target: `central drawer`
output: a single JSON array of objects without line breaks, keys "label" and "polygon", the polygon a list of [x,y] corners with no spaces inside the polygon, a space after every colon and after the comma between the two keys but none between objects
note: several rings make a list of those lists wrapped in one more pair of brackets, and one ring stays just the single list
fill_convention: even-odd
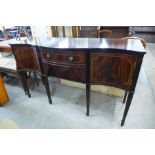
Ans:
[{"label": "central drawer", "polygon": [[49,62],[55,63],[70,64],[85,64],[85,53],[81,52],[71,52],[67,51],[63,52],[65,51],[62,52],[48,51],[44,50],[46,51],[41,51],[40,55],[41,59]]},{"label": "central drawer", "polygon": [[45,75],[50,76],[51,76],[64,79],[78,82],[85,82],[86,80],[86,69],[85,65],[64,65],[55,63],[51,63],[43,62],[42,64],[43,70]]},{"label": "central drawer", "polygon": [[42,63],[42,67],[44,72],[46,75],[55,77],[69,80],[79,82],[85,82],[86,80],[86,67],[85,52],[75,51],[73,52],[68,50],[64,50],[56,49],[58,50],[52,49],[48,49],[44,48],[46,49],[40,49],[40,58]]}]

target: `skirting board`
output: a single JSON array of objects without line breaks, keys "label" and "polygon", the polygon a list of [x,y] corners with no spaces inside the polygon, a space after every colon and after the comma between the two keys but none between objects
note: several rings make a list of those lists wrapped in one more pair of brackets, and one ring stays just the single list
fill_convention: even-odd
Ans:
[{"label": "skirting board", "polygon": [[[91,90],[97,92],[110,95],[119,97],[123,97],[124,93],[124,91],[120,89],[108,86],[98,85],[91,85]],[[60,79],[60,84],[66,85],[69,86],[78,88],[85,89],[86,86],[84,86],[86,85],[81,83],[69,81],[68,80],[64,80]]]}]

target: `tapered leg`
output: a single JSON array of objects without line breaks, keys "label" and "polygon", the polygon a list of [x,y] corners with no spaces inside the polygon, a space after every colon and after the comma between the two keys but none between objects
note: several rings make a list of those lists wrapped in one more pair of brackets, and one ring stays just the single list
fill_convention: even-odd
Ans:
[{"label": "tapered leg", "polygon": [[125,108],[123,116],[121,123],[121,127],[122,126],[124,125],[127,114],[130,107],[133,96],[133,93],[129,93],[128,96]]},{"label": "tapered leg", "polygon": [[39,82],[37,76],[35,72],[33,72],[35,80],[38,86],[39,86]]},{"label": "tapered leg", "polygon": [[43,81],[45,81],[43,76],[41,76],[42,82],[44,86],[45,84],[45,82]]},{"label": "tapered leg", "polygon": [[89,112],[90,104],[90,86],[91,88],[90,84],[86,84],[86,106],[87,108],[86,115],[89,116]]},{"label": "tapered leg", "polygon": [[52,101],[50,91],[48,79],[48,77],[44,76],[42,76],[42,79],[46,89],[47,94],[49,101],[50,104],[52,104]]},{"label": "tapered leg", "polygon": [[125,91],[125,94],[123,99],[123,103],[127,102],[126,101],[127,96],[128,92],[129,91]]},{"label": "tapered leg", "polygon": [[28,78],[26,72],[19,72],[19,75],[24,89],[26,95],[28,95],[28,97],[31,97],[31,95],[29,91],[28,82],[27,83]]}]

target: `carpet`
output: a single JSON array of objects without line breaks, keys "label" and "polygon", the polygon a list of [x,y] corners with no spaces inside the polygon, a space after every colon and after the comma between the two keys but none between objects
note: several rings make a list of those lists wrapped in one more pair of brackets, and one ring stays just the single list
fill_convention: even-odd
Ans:
[{"label": "carpet", "polygon": [[20,128],[14,121],[7,119],[0,119],[0,129],[19,129]]}]

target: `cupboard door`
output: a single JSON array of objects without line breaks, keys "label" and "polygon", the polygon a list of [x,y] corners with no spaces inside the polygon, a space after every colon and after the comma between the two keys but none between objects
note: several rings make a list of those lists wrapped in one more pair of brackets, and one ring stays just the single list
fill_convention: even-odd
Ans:
[{"label": "cupboard door", "polygon": [[91,82],[95,84],[102,84],[119,87],[120,88],[129,88],[132,82],[133,78],[134,71],[136,62],[136,58],[137,57],[126,54],[112,53],[91,53],[90,60],[91,64],[90,65],[90,73],[91,71],[90,78]]}]

